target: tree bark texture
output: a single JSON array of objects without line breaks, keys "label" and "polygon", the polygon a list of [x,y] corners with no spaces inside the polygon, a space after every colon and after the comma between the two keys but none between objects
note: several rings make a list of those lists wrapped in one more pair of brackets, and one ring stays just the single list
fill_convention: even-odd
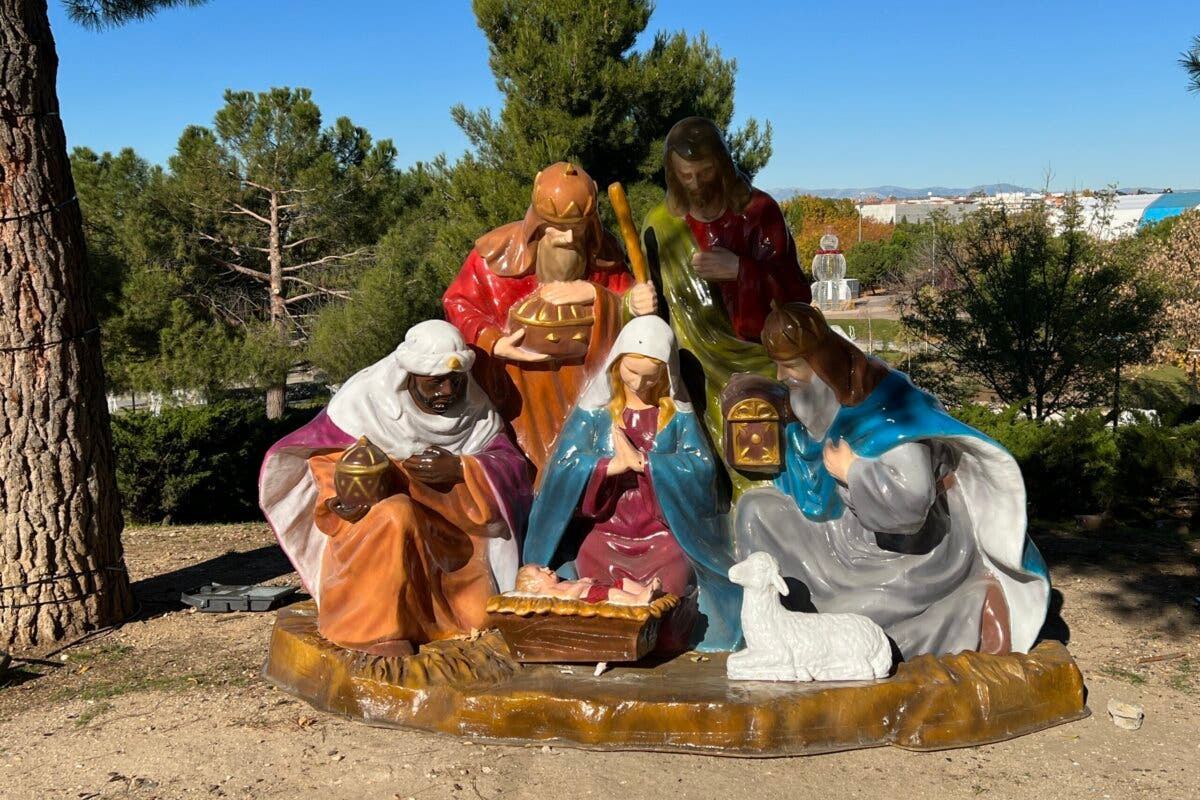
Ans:
[{"label": "tree bark texture", "polygon": [[132,598],[120,540],[122,524],[114,467],[98,331],[85,286],[85,251],[81,216],[71,175],[55,87],[57,63],[45,0],[0,0],[0,647],[30,647],[86,632],[124,619],[131,612]]}]

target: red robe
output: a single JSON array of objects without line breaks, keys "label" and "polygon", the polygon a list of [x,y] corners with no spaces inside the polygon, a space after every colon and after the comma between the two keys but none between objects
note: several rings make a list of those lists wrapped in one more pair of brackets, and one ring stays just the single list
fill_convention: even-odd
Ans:
[{"label": "red robe", "polygon": [[447,319],[461,331],[468,343],[482,351],[476,363],[475,376],[512,428],[519,444],[540,475],[561,427],[592,373],[601,367],[621,325],[622,296],[635,282],[623,263],[602,267],[593,257],[584,278],[598,287],[588,354],[582,362],[559,362],[524,364],[489,358],[497,339],[507,331],[509,309],[539,287],[534,269],[518,275],[499,274],[476,249],[470,253],[460,272],[442,296]]},{"label": "red robe", "polygon": [[812,302],[810,281],[799,264],[795,244],[778,204],[765,192],[755,189],[748,204],[740,212],[730,210],[714,221],[704,223],[687,214],[686,221],[702,252],[721,247],[739,256],[739,272],[736,280],[715,282],[719,288],[735,334],[742,340],[758,342],[773,299],[779,305],[789,302]]},{"label": "red robe", "polygon": [[[689,595],[696,581],[689,559],[664,520],[648,469],[645,473],[628,472],[615,476],[606,475],[611,457],[601,457],[586,487],[577,513],[584,536],[575,561],[580,578],[591,578],[602,584],[620,587],[625,577],[644,584],[657,577],[663,581],[663,591],[682,597]],[[655,443],[659,408],[636,411],[626,408],[623,412],[624,431],[635,447],[643,453],[650,453]]]}]

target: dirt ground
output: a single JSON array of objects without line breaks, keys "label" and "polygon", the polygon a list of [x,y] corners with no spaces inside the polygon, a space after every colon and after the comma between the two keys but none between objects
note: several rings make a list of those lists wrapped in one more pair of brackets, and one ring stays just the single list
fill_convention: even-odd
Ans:
[{"label": "dirt ground", "polygon": [[[179,592],[208,582],[294,584],[298,581],[264,524],[211,527],[142,528],[126,531],[127,558],[140,607],[134,621],[63,649],[19,654],[0,688],[0,798],[295,798],[390,800],[412,797],[494,800],[547,797],[806,798],[964,797],[1013,798],[1200,798],[1200,580],[1200,537],[1166,527],[1145,531],[1041,531],[1034,534],[1052,567],[1056,600],[1045,635],[1067,641],[1085,676],[1092,717],[994,746],[929,753],[883,748],[817,756],[758,760],[630,752],[601,753],[560,748],[487,745],[423,733],[374,728],[323,713],[265,684],[259,677],[274,614],[195,614],[178,603]],[[1111,697],[1144,705],[1147,719],[1139,731],[1118,730],[1104,711]]]}]

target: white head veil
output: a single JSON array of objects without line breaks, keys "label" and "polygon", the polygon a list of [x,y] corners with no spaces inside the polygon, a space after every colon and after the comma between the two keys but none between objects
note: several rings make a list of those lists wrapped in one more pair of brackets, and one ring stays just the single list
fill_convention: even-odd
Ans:
[{"label": "white head veil", "polygon": [[[452,324],[439,320],[430,320],[414,325],[394,352],[350,377],[329,402],[327,412],[331,421],[349,435],[366,437],[394,458],[402,460],[434,444],[458,455],[479,453],[503,427],[503,423],[497,411],[470,374],[476,355],[466,344],[461,333]],[[453,371],[467,374],[467,391],[459,409],[440,416],[419,409],[408,390],[408,379],[411,374],[430,376],[446,375]]]},{"label": "white head veil", "polygon": [[595,375],[582,395],[579,404],[582,409],[592,410],[606,406],[612,400],[612,388],[609,382],[609,373],[612,366],[620,357],[630,354],[636,354],[653,358],[667,365],[670,396],[674,399],[677,411],[691,413],[693,409],[680,375],[678,353],[673,332],[669,325],[658,316],[646,315],[634,319],[624,326],[617,338],[601,370]]}]

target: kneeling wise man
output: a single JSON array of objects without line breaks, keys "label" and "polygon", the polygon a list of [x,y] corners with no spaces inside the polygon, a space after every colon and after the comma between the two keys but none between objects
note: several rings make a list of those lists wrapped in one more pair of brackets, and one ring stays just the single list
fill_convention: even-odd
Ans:
[{"label": "kneeling wise man", "polygon": [[[260,503],[280,542],[318,604],[318,629],[325,638],[344,646],[384,655],[399,655],[424,642],[469,631],[484,622],[486,600],[498,590],[512,589],[517,565],[517,544],[527,515],[531,491],[526,461],[506,435],[500,416],[469,374],[475,355],[452,324],[434,320],[415,325],[395,352],[349,378],[318,417],[268,450],[260,476]],[[399,492],[371,506],[348,505],[337,494],[334,477],[337,460],[362,435],[388,455],[398,474]]]}]

